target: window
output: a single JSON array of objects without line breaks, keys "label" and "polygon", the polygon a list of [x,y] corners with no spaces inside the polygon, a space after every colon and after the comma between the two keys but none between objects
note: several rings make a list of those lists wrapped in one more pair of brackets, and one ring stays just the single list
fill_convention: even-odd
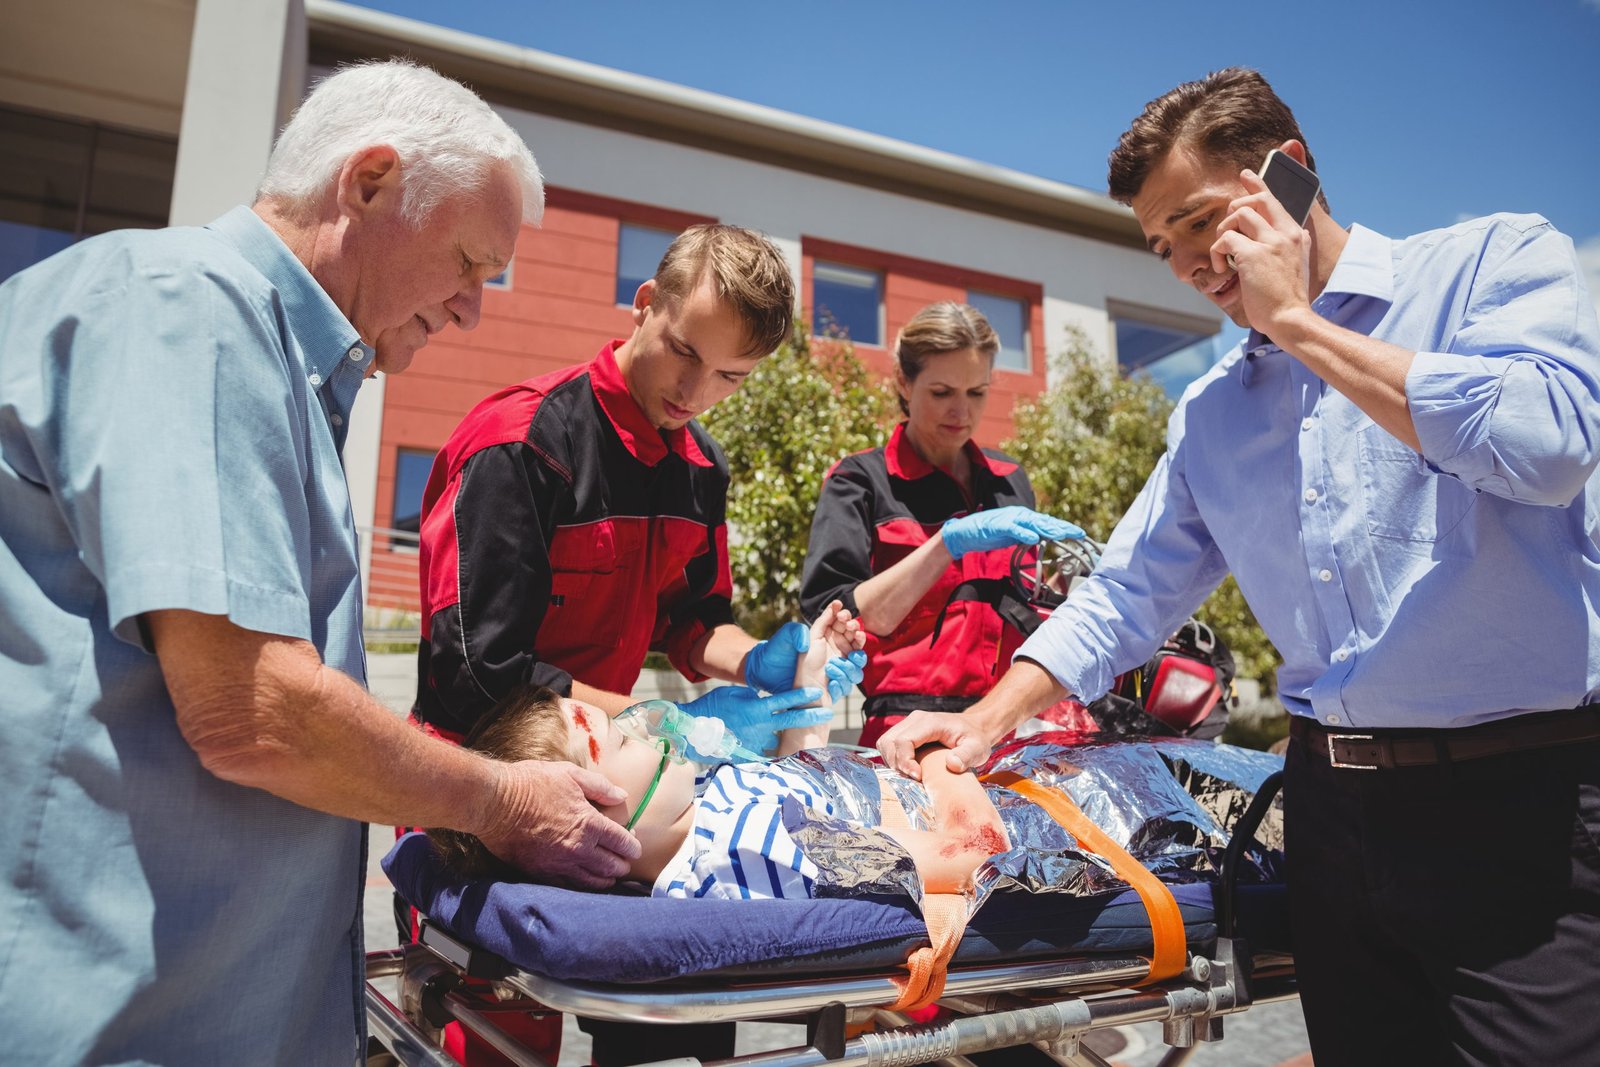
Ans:
[{"label": "window", "polygon": [[1028,328],[1029,307],[1026,301],[1018,298],[969,290],[967,302],[985,316],[998,336],[1001,346],[995,360],[995,368],[1024,372],[1028,372],[1031,368]]},{"label": "window", "polygon": [[1109,307],[1115,327],[1117,360],[1124,374],[1142,371],[1151,375],[1170,397],[1176,399],[1188,385],[1207,371],[1225,350],[1219,344],[1218,323],[1155,308],[1134,308],[1112,302]]},{"label": "window", "polygon": [[434,457],[432,452],[403,449],[397,449],[391,529],[419,534],[423,497]]},{"label": "window", "polygon": [[883,325],[882,306],[883,278],[881,273],[817,260],[813,267],[813,334],[820,336],[843,332],[855,343],[878,346],[882,344]]},{"label": "window", "polygon": [[176,146],[174,140],[0,108],[0,281],[87,236],[122,228],[155,228],[167,224],[175,166]]},{"label": "window", "polygon": [[616,300],[617,305],[631,306],[639,286],[654,276],[661,259],[672,242],[678,235],[673,232],[648,228],[624,222],[620,227],[618,249]]}]

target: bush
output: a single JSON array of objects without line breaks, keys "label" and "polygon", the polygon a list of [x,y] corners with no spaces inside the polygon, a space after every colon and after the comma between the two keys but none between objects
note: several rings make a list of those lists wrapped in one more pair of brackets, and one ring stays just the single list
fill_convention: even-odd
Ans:
[{"label": "bush", "polygon": [[[1074,522],[1099,541],[1105,539],[1133,501],[1164,450],[1166,423],[1174,405],[1148,375],[1120,376],[1097,357],[1083,331],[1069,327],[1066,349],[1051,359],[1051,385],[1037,401],[1018,403],[1014,413],[1016,436],[1002,446],[1022,463],[1031,478],[1041,509]],[[1217,631],[1234,653],[1240,676],[1259,680],[1264,697],[1274,691],[1274,672],[1280,661],[1253,616],[1231,576],[1195,613]]]},{"label": "bush", "polygon": [[768,635],[782,622],[799,616],[799,593],[810,528],[824,475],[840,457],[881,445],[898,411],[893,391],[866,369],[847,340],[812,339],[808,322],[797,320],[787,343],[757,366],[738,391],[705,414],[703,424],[726,452],[732,474],[727,506],[736,621],[754,636]]}]

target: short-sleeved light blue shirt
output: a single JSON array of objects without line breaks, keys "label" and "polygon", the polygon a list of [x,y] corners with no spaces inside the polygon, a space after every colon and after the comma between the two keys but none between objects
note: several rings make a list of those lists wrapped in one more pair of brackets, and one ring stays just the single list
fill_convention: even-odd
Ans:
[{"label": "short-sleeved light blue shirt", "polygon": [[360,898],[364,880],[364,827],[213,777],[181,736],[157,660],[142,644],[139,615],[162,608],[225,615],[242,628],[312,641],[327,663],[364,682],[357,542],[340,456],[346,423],[371,354],[325,292],[260,218],[242,207],[206,227],[114,233],[86,241],[15,276],[0,287],[0,780],[6,784],[0,819],[0,1029],[6,1059],[21,1063],[352,1064],[362,1046]]},{"label": "short-sleeved light blue shirt", "polygon": [[1097,572],[1018,651],[1087,699],[1105,692],[1116,674],[1143,660],[1230,571],[1285,662],[1277,677],[1288,710],[1340,728],[1467,726],[1530,711],[1565,709],[1600,698],[1600,327],[1570,240],[1536,215],[1495,215],[1396,241],[1356,226],[1313,309],[1334,323],[1416,352],[1404,387],[1422,453],[1397,441],[1347,399],[1257,332],[1186,391],[1169,423],[1167,452],[1112,537]]}]

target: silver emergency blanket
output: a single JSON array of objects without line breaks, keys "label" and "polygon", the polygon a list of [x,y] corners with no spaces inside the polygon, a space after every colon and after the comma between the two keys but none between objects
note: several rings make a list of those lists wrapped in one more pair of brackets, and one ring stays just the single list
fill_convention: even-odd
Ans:
[{"label": "silver emergency blanket", "polygon": [[[1281,757],[1226,745],[1182,739],[1061,744],[1068,735],[1044,733],[1013,742],[996,750],[983,773],[1011,771],[1049,788],[1062,790],[1113,840],[1169,884],[1217,879],[1229,840],[1228,829],[1245,811],[1265,777],[1282,768]],[[881,823],[881,789],[892,789],[916,829],[932,829],[932,808],[923,785],[886,770],[875,756],[834,746],[797,753],[784,761],[791,769],[803,768],[832,803],[833,815],[810,806],[786,806],[785,829],[819,869],[816,896],[904,895],[920,901],[923,889],[908,853],[893,839],[876,829]],[[1086,896],[1119,892],[1128,888],[1107,861],[1086,850],[1042,808],[1011,790],[987,783],[984,789],[999,813],[1011,848],[981,863],[967,894],[971,913],[993,892],[1008,888]],[[1281,805],[1275,803],[1256,834],[1261,846],[1248,851],[1241,879],[1247,882],[1274,881],[1282,847]]]}]

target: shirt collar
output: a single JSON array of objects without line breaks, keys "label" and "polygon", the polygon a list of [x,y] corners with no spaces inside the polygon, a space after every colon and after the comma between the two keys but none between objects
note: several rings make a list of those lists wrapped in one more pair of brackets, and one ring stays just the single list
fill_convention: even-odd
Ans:
[{"label": "shirt collar", "polygon": [[622,443],[636,459],[649,466],[657,465],[671,451],[693,465],[709,468],[713,463],[702,451],[687,426],[662,432],[652,424],[632,396],[615,357],[615,351],[624,341],[614,340],[601,349],[589,367],[590,381],[596,398]]},{"label": "shirt collar", "polygon": [[[324,382],[346,363],[363,372],[373,357],[372,350],[360,341],[360,335],[317,281],[272,228],[249,208],[241,205],[206,226],[230,245],[273,285],[283,303],[286,324],[307,356],[307,372]],[[360,360],[350,359],[351,351],[360,351]]]},{"label": "shirt collar", "polygon": [[[1394,291],[1392,240],[1358,224],[1351,224],[1348,239],[1322,292],[1317,299],[1327,311],[1351,296],[1364,296],[1392,304]],[[1252,327],[1242,344],[1244,357],[1238,361],[1242,385],[1250,386],[1255,376],[1254,361],[1263,356],[1281,350],[1264,334]]]},{"label": "shirt collar", "polygon": [[[930,463],[919,454],[912,445],[906,433],[906,423],[902,422],[895,427],[885,448],[886,467],[890,475],[905,480],[917,480],[937,472],[948,473]],[[991,459],[970,437],[963,447],[968,458],[975,468],[996,476],[1003,476],[1015,470],[1017,465]]]}]

